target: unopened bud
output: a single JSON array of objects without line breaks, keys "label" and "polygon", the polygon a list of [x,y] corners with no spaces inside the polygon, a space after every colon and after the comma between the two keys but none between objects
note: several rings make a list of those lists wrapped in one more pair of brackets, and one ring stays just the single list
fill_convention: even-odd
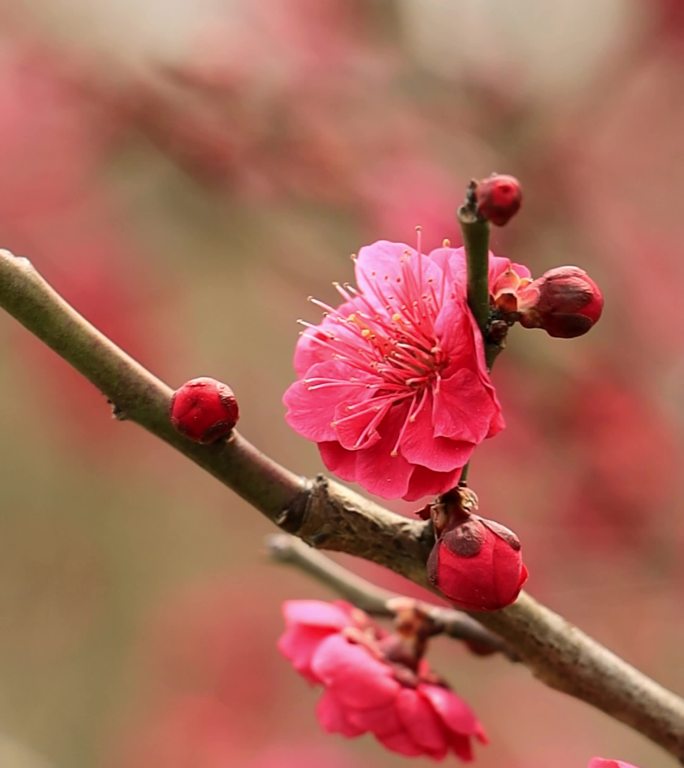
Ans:
[{"label": "unopened bud", "polygon": [[517,597],[528,573],[522,559],[520,542],[513,532],[496,522],[472,514],[466,517],[456,515],[436,542],[428,559],[428,579],[456,606],[464,610],[484,611],[500,609],[512,603]]},{"label": "unopened bud", "polygon": [[175,391],[172,397],[170,407],[170,417],[172,425],[180,432],[192,440],[202,443],[211,443],[229,435],[239,419],[238,405],[233,392],[227,385],[208,377],[200,377],[188,381]]},{"label": "unopened bud", "polygon": [[603,307],[603,299],[600,289],[584,270],[574,266],[564,266],[549,270],[541,277],[531,283],[519,297],[520,322],[526,328],[542,328],[552,337],[571,338],[583,335],[597,322],[601,315]]},{"label": "unopened bud", "polygon": [[514,216],[521,207],[522,199],[522,190],[519,182],[514,176],[499,174],[494,174],[477,182],[475,192],[478,215],[483,218],[498,226],[503,226]]}]

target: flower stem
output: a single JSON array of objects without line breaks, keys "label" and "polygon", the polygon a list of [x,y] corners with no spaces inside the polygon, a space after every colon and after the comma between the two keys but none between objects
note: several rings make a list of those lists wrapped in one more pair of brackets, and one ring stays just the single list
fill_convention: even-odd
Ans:
[{"label": "flower stem", "polygon": [[[466,254],[467,278],[467,298],[469,307],[481,332],[485,346],[485,359],[487,370],[491,369],[500,347],[487,344],[487,334],[490,310],[489,299],[489,223],[479,217],[476,210],[475,181],[471,181],[468,186],[464,203],[457,211],[457,216],[461,230]],[[469,462],[462,470],[460,482],[466,484],[469,467]]]},{"label": "flower stem", "polygon": [[467,262],[467,299],[471,311],[485,340],[489,318],[489,288],[488,279],[489,259],[488,255],[489,235],[489,223],[478,216],[476,211],[475,194],[475,182],[471,181],[468,188],[464,204],[459,209],[457,215],[463,238]]}]

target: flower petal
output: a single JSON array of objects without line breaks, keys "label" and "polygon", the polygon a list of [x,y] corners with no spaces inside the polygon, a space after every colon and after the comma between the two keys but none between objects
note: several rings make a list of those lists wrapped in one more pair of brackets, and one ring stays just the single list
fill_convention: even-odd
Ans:
[{"label": "flower petal", "polygon": [[448,748],[447,732],[431,705],[416,689],[403,688],[397,698],[396,707],[400,722],[413,741],[438,760],[446,755]]},{"label": "flower petal", "polygon": [[450,736],[450,747],[456,756],[465,762],[470,762],[474,759],[474,755],[472,746],[472,742],[469,737],[452,733]]},{"label": "flower petal", "polygon": [[461,466],[451,472],[437,472],[417,465],[413,470],[410,477],[408,489],[402,498],[409,501],[414,501],[429,495],[433,496],[447,491],[456,485],[460,477],[462,470]]},{"label": "flower petal", "polygon": [[479,444],[489,433],[492,422],[499,409],[478,375],[471,370],[462,368],[448,379],[442,381],[439,391],[434,395],[433,408],[434,434],[456,440]]},{"label": "flower petal", "polygon": [[359,452],[356,466],[357,472],[355,480],[370,492],[387,499],[403,498],[407,491],[410,477],[413,467],[401,455],[391,456],[390,440],[385,440],[362,452]]},{"label": "flower petal", "polygon": [[406,417],[406,409],[400,405],[392,408],[378,426],[379,440],[361,450],[349,451],[338,444],[330,441],[319,443],[321,457],[328,468],[344,480],[359,483],[368,491],[384,498],[402,498],[406,492],[413,467],[402,455],[391,456],[401,425]]},{"label": "flower petal", "polygon": [[451,690],[441,686],[425,683],[420,686],[419,690],[422,696],[428,701],[444,724],[449,730],[456,734],[468,736],[474,735],[481,740],[486,738],[476,717],[468,705]]},{"label": "flower petal", "polygon": [[475,446],[473,442],[467,439],[463,440],[454,440],[435,435],[435,428],[433,412],[432,396],[429,396],[425,404],[418,413],[415,420],[406,431],[400,444],[401,454],[412,464],[419,465],[438,472],[451,472],[465,465],[474,451]]},{"label": "flower petal", "polygon": [[319,683],[320,679],[311,671],[311,662],[315,652],[322,641],[334,630],[326,629],[316,629],[309,627],[291,627],[284,632],[277,642],[277,648],[291,663],[296,671],[312,683]]},{"label": "flower petal", "polygon": [[387,314],[387,305],[397,307],[403,303],[402,296],[417,295],[427,288],[428,281],[441,281],[442,271],[424,254],[419,255],[417,251],[406,244],[387,241],[379,241],[360,249],[356,261],[356,281],[365,298],[375,307]]},{"label": "flower petal", "polygon": [[355,481],[357,471],[356,467],[358,456],[360,455],[358,451],[350,451],[344,448],[336,441],[325,441],[318,444],[319,451],[322,459],[326,467],[340,478],[351,482]]},{"label": "flower petal", "polygon": [[400,275],[401,269],[401,259],[407,255],[411,257],[416,255],[415,249],[404,243],[384,240],[378,240],[360,249],[355,260],[355,265],[357,281],[357,286],[364,291],[369,287],[368,280],[379,276],[381,280],[386,275],[391,279]]},{"label": "flower petal", "polygon": [[[512,264],[509,258],[503,257],[496,257],[490,250],[489,255],[488,279],[490,288],[497,280],[501,275],[511,268]],[[528,274],[523,276],[529,277],[529,271]]]},{"label": "flower petal", "polygon": [[286,625],[306,625],[316,628],[342,629],[352,624],[351,613],[354,607],[343,601],[330,602],[313,600],[288,600],[283,603],[282,609]]},{"label": "flower petal", "polygon": [[465,250],[463,247],[455,248],[443,248],[434,249],[429,255],[430,260],[439,266],[443,273],[449,285],[458,284],[464,289],[467,283],[467,272]]},{"label": "flower petal", "polygon": [[323,362],[333,359],[334,351],[320,342],[325,340],[329,334],[351,338],[355,335],[338,319],[339,315],[346,317],[357,308],[357,302],[345,302],[337,308],[334,316],[326,315],[314,329],[310,327],[300,335],[296,345],[293,362],[296,373],[299,377],[303,377],[310,368],[317,363]]},{"label": "flower petal", "polygon": [[359,728],[363,728],[364,732],[370,732],[379,737],[387,737],[395,734],[402,730],[402,726],[399,720],[396,710],[395,705],[393,700],[388,706],[370,709],[350,709],[347,715],[349,722]]},{"label": "flower petal", "polygon": [[412,738],[404,730],[397,733],[385,736],[376,736],[379,742],[388,749],[394,752],[407,756],[418,756],[424,753],[424,750],[414,742]]},{"label": "flower petal", "polygon": [[352,403],[339,403],[336,409],[333,424],[340,445],[347,450],[359,450],[371,447],[381,439],[377,428],[392,404],[381,401],[373,402],[372,391],[365,390],[361,393],[356,394],[357,400]]},{"label": "flower petal", "polygon": [[311,667],[313,672],[331,691],[340,704],[354,709],[370,709],[386,706],[392,702],[397,694],[400,685],[394,679],[388,666],[372,656],[368,650],[362,646],[350,642],[337,633],[325,639],[316,650]]},{"label": "flower petal", "polygon": [[337,699],[330,691],[326,690],[318,701],[316,708],[316,715],[320,724],[326,732],[333,733],[340,733],[345,736],[351,738],[358,736],[364,733],[366,729],[360,728],[350,723],[346,715],[346,710]]},{"label": "flower petal", "polygon": [[328,602],[316,600],[290,600],[284,602],[282,608],[287,629],[278,640],[277,646],[281,653],[290,660],[296,671],[313,683],[321,682],[311,669],[311,662],[314,654],[321,642],[330,635],[355,624],[352,614],[356,609],[345,601]]},{"label": "flower petal", "polygon": [[[358,372],[338,360],[314,364],[309,370],[306,377],[293,383],[284,394],[283,403],[288,409],[285,417],[289,425],[301,435],[315,442],[337,439],[336,430],[332,425],[337,407],[343,402],[355,402],[358,398],[359,387],[353,384],[347,384]],[[309,380],[318,378],[339,381],[339,385],[321,388]]]}]

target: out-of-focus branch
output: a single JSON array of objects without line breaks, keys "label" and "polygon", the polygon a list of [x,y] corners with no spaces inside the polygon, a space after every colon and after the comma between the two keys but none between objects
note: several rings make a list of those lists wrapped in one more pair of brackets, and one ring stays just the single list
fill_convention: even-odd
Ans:
[{"label": "out-of-focus branch", "polygon": [[[275,561],[295,566],[324,584],[372,616],[392,618],[396,613],[391,603],[402,597],[396,593],[383,589],[350,571],[321,553],[313,549],[294,536],[275,533],[267,537],[268,550]],[[474,619],[464,612],[434,605],[417,599],[416,604],[419,609],[442,627],[442,633],[452,638],[465,641],[479,654],[501,653],[515,663],[520,660],[501,638],[483,627]]]},{"label": "out-of-focus branch", "polygon": [[[403,518],[322,477],[305,481],[267,457],[237,433],[229,440],[210,446],[194,444],[173,430],[167,417],[171,390],[94,328],[56,293],[27,260],[0,250],[0,305],[98,387],[127,417],[177,449],[251,503],[277,525],[315,547],[346,552],[383,565],[423,586],[427,586],[425,563],[433,541],[428,524]],[[501,611],[472,615],[478,622],[500,635],[536,676],[550,686],[589,703],[645,735],[684,762],[684,701],[640,672],[524,593],[515,604]]]}]

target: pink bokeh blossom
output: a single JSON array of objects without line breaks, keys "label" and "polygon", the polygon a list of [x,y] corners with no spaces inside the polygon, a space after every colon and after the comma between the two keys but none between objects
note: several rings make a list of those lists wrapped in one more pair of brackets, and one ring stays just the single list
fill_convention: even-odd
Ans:
[{"label": "pink bokeh blossom", "polygon": [[[298,433],[317,443],[325,465],[344,480],[356,482],[381,497],[413,500],[448,490],[456,484],[476,445],[504,428],[500,406],[486,368],[482,338],[466,302],[464,249],[439,248],[426,255],[402,243],[380,241],[361,249],[355,261],[357,288],[347,285],[337,287],[344,301],[337,309],[315,301],[327,312],[319,326],[309,325],[297,344],[294,362],[299,379],[284,394],[288,422]],[[490,256],[490,281],[491,285],[512,266],[509,260]]]},{"label": "pink bokeh blossom", "polygon": [[591,759],[588,765],[588,768],[639,768],[632,764],[622,761],[595,757]]},{"label": "pink bokeh blossom", "polygon": [[422,658],[414,665],[393,654],[397,639],[376,625],[361,611],[341,601],[330,604],[315,600],[287,601],[284,606],[286,630],[279,642],[279,649],[308,680],[325,688],[317,707],[317,717],[324,729],[350,738],[371,732],[386,749],[408,756],[423,756],[442,760],[450,751],[467,762],[473,758],[472,739],[487,743],[485,732],[468,705],[454,694],[430,669]]},{"label": "pink bokeh blossom", "polygon": [[254,761],[248,762],[248,768],[323,768],[349,768],[356,763],[352,763],[351,758],[346,758],[344,753],[332,749],[328,746],[323,747],[317,744],[306,743],[302,744],[297,742],[292,744],[277,745],[270,747],[256,757]]},{"label": "pink bokeh blossom", "polygon": [[238,752],[235,733],[229,726],[233,720],[230,709],[213,695],[175,695],[158,711],[140,722],[137,727],[125,735],[105,764],[114,768],[149,768],[154,765],[166,768],[223,768],[228,765],[234,765]]}]

